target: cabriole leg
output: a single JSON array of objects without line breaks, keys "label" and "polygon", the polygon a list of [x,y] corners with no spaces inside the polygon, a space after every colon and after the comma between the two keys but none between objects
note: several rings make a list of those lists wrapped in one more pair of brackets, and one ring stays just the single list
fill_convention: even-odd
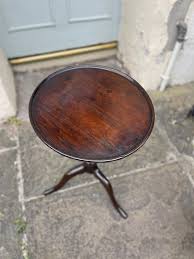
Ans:
[{"label": "cabriole leg", "polygon": [[85,172],[85,168],[84,164],[83,164],[76,166],[68,171],[69,172],[65,173],[61,180],[60,179],[59,183],[52,187],[48,189],[43,192],[44,195],[48,195],[54,192],[55,192],[60,189],[73,177],[77,175],[81,174]]},{"label": "cabriole leg", "polygon": [[105,176],[100,170],[101,169],[97,168],[94,173],[94,175],[95,175],[98,180],[99,178],[99,180],[105,188],[107,192],[108,193],[113,205],[117,211],[118,211],[122,218],[123,217],[125,220],[128,216],[127,213],[122,209],[116,200],[115,196],[114,195],[113,189],[110,182],[109,181]]}]

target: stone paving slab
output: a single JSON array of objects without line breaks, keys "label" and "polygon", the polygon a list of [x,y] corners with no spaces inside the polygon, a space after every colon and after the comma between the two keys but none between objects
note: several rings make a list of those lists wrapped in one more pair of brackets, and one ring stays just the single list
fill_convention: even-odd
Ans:
[{"label": "stone paving slab", "polygon": [[112,181],[117,198],[129,214],[128,220],[123,220],[112,207],[108,197],[100,184],[95,184],[86,188],[81,188],[71,191],[66,191],[62,193],[54,194],[45,198],[32,201],[26,204],[27,222],[28,220],[27,233],[29,244],[29,253],[31,258],[52,259],[79,258],[83,259],[100,258],[107,258],[160,259],[166,258],[179,259],[192,259],[194,252],[193,242],[194,234],[194,227],[193,222],[194,208],[191,204],[194,197],[193,191],[187,177],[182,172],[182,168],[175,163],[170,165],[136,174],[118,178]]},{"label": "stone paving slab", "polygon": [[153,97],[156,114],[160,127],[163,127],[167,133],[170,140],[179,152],[194,157],[194,119],[184,119],[194,103],[194,84],[189,84],[187,85],[174,87],[169,89],[163,93],[154,92]]},{"label": "stone paving slab", "polygon": [[[37,138],[28,121],[28,103],[32,92],[40,81],[57,68],[22,73],[16,73],[16,82],[19,99],[19,117],[27,121],[18,126],[21,156],[22,171],[24,179],[24,192],[26,200],[27,232],[30,259],[48,259],[52,258],[61,259],[71,258],[90,259],[96,258],[109,259],[115,258],[144,259],[194,259],[194,202],[194,146],[193,142],[194,120],[184,120],[180,123],[175,124],[174,121],[183,118],[194,103],[194,88],[193,84],[168,88],[164,93],[156,92],[150,92],[156,112],[156,125],[150,138],[142,148],[131,156],[122,160],[99,165],[105,174],[110,177],[115,191],[116,196],[123,207],[129,213],[129,217],[126,221],[122,219],[113,208],[103,187],[95,182],[93,177],[86,174],[71,180],[62,192],[53,194],[47,197],[36,199],[36,196],[41,194],[44,189],[51,186],[60,179],[66,170],[79,162],[61,156],[48,148]],[[8,151],[13,152],[8,155],[4,152],[0,154],[0,165],[4,168],[0,170],[0,177],[4,177],[0,184],[0,191],[6,192],[5,198],[9,201],[0,200],[0,213],[3,207],[3,215],[7,212],[6,224],[2,226],[2,220],[0,217],[0,231],[4,233],[3,238],[0,234],[0,259],[15,258],[21,259],[19,241],[21,237],[16,234],[15,227],[12,223],[21,212],[19,203],[17,201],[18,195],[13,196],[16,186],[13,165],[15,158],[15,151]],[[0,149],[15,148],[16,144],[14,137],[15,133],[5,126],[0,128]],[[108,65],[120,67],[113,59]],[[10,178],[13,188],[8,188]],[[100,60],[98,64],[102,64]]]},{"label": "stone paving slab", "polygon": [[[59,180],[68,169],[81,162],[66,158],[58,154],[43,144],[35,134],[31,126],[28,122],[23,122],[19,128],[20,144],[22,160],[22,169],[24,180],[25,197],[40,195],[45,189],[50,187]],[[155,163],[164,163],[169,162],[176,158],[174,153],[166,139],[161,135],[157,127],[157,122],[156,125],[151,136],[145,145],[139,151],[124,159],[109,163],[99,164],[99,166],[105,174],[108,177],[116,175],[141,168],[150,167]],[[65,187],[66,188],[80,184],[84,184],[95,180],[91,175],[85,174],[70,180]]]},{"label": "stone paving slab", "polygon": [[40,82],[46,77],[50,74],[57,70],[56,68],[52,68],[50,69],[46,69],[35,71],[23,72],[15,73],[15,80],[17,95],[18,110],[18,114],[19,118],[21,118],[25,120],[28,120],[28,106],[30,98],[33,92]]},{"label": "stone paving slab", "polygon": [[0,126],[0,150],[4,149],[13,148],[11,147],[16,147],[16,135],[17,135],[15,126],[14,126],[9,123],[1,123]]},{"label": "stone paving slab", "polygon": [[21,207],[18,201],[17,175],[17,168],[15,163],[16,159],[16,150],[8,151],[0,153],[0,259],[21,259],[20,246],[21,236],[16,233],[16,227],[14,223],[17,218],[21,217]]}]

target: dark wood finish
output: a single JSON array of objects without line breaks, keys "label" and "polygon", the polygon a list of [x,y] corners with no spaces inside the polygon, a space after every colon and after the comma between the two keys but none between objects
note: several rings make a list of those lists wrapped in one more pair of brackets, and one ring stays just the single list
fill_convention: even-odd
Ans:
[{"label": "dark wood finish", "polygon": [[60,189],[73,177],[80,174],[83,174],[84,172],[92,174],[100,181],[106,190],[108,194],[115,209],[117,210],[121,217],[123,217],[125,220],[128,216],[127,213],[124,211],[118,203],[115,197],[113,189],[110,182],[109,181],[106,177],[101,171],[98,167],[96,163],[86,162],[83,163],[83,164],[76,166],[68,171],[62,178],[59,182],[59,183],[45,191],[44,191],[43,195],[48,195],[59,190]]},{"label": "dark wood finish", "polygon": [[154,122],[154,111],[152,103],[149,97],[143,88],[135,81],[127,75],[116,70],[99,66],[76,66],[61,70],[51,75],[40,84],[32,95],[29,106],[29,113],[31,122],[35,131],[44,143],[59,153],[66,156],[80,160],[84,160],[84,163],[73,168],[66,173],[59,182],[59,183],[45,191],[44,195],[50,194],[60,189],[73,177],[84,173],[84,172],[93,174],[102,184],[105,188],[115,208],[123,218],[127,218],[127,213],[121,208],[116,199],[111,185],[109,181],[97,166],[96,162],[105,162],[115,160],[126,156],[134,152],[141,147],[149,136],[152,130]]},{"label": "dark wood finish", "polygon": [[32,95],[29,107],[30,120],[37,135],[41,138],[43,142],[56,151],[61,154],[79,160],[98,162],[105,162],[119,159],[132,153],[142,146],[151,133],[154,122],[154,111],[152,103],[149,97],[145,91],[137,82],[127,75],[116,70],[99,66],[83,66],[68,67],[51,75],[40,84]]}]

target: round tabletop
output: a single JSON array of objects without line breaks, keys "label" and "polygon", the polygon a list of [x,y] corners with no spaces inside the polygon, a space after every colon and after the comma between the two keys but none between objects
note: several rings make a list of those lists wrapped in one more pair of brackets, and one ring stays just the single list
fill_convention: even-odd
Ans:
[{"label": "round tabletop", "polygon": [[68,67],[52,74],[43,81],[39,85],[34,92],[30,100],[29,109],[30,120],[36,133],[44,143],[62,155],[72,158],[85,161],[102,162],[106,162],[116,160],[124,157],[134,152],[143,145],[149,136],[152,130],[154,122],[154,109],[151,101],[145,90],[134,80],[130,76],[112,68],[97,66],[82,65],[80,66]]}]

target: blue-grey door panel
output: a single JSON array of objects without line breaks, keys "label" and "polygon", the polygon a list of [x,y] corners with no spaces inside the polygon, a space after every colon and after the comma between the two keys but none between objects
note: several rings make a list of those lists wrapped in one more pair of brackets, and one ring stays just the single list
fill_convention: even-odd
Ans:
[{"label": "blue-grey door panel", "polygon": [[30,55],[65,49],[80,47],[93,44],[109,42],[110,41],[117,40],[120,12],[120,0],[37,0],[29,1],[25,0],[0,0],[0,47],[4,48],[9,58],[14,57]]}]

